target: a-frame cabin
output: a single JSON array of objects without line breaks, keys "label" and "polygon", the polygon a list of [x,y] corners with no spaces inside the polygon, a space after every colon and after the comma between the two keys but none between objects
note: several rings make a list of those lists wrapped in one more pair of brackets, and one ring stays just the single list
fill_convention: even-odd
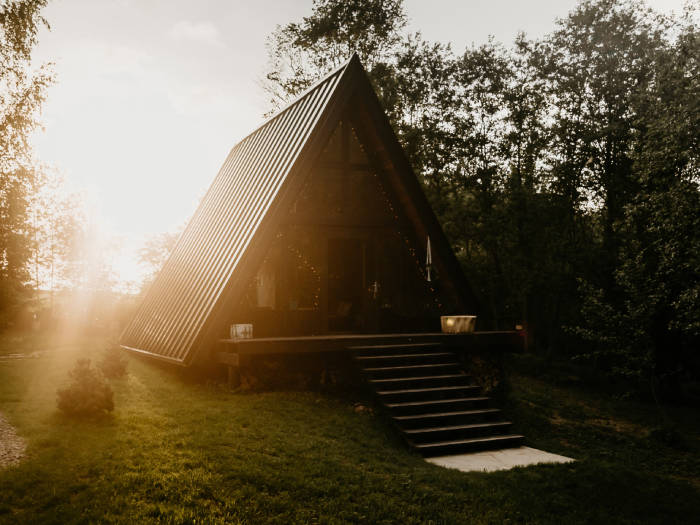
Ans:
[{"label": "a-frame cabin", "polygon": [[[123,348],[184,366],[206,358],[237,366],[240,353],[306,352],[311,349],[394,348],[399,358],[406,353],[406,345],[427,349],[441,344],[440,315],[478,314],[475,299],[442,230],[404,154],[359,59],[356,55],[235,145],[120,340]],[[426,356],[428,363],[409,365],[407,369],[425,367],[441,377],[454,376],[455,364]],[[238,342],[227,341],[231,324],[253,324],[253,339]],[[445,391],[453,391],[468,378],[459,371],[461,379],[449,380]],[[491,342],[511,341],[512,334],[491,334]],[[229,352],[221,352],[221,344],[230,343]],[[434,391],[441,386],[427,378]],[[401,387],[394,372],[388,375]]]},{"label": "a-frame cabin", "polygon": [[[120,340],[122,346],[179,364],[190,364],[197,354],[202,358],[211,342],[227,336],[231,323],[252,323],[255,337],[294,336],[351,333],[439,332],[441,314],[476,314],[476,304],[462,271],[393,132],[358,58],[354,56],[233,147],[225,162]],[[428,281],[427,252],[429,243],[432,262]]]}]

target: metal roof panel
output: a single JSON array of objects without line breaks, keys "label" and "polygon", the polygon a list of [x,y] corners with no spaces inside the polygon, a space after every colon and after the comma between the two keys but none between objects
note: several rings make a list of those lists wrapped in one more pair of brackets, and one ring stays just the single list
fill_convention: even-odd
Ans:
[{"label": "metal roof panel", "polygon": [[122,334],[120,344],[127,348],[179,363],[188,361],[208,317],[216,306],[247,248],[254,239],[261,222],[274,202],[315,127],[326,110],[352,59],[318,82],[298,98],[234,146],[178,241],[173,251],[149,289],[135,315]]}]

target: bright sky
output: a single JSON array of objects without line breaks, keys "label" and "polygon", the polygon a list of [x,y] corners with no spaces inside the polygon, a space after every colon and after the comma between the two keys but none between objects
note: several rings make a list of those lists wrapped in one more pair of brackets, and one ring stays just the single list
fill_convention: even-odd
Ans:
[{"label": "bright sky", "polygon": [[[105,237],[122,237],[123,248],[113,264],[124,280],[140,280],[142,271],[136,262],[136,249],[149,234],[175,230],[188,219],[232,146],[260,123],[267,105],[259,83],[266,65],[265,37],[278,25],[297,20],[311,12],[311,0],[206,1],[166,0],[53,0],[44,12],[52,31],[40,34],[37,60],[55,62],[58,83],[51,89],[42,115],[46,130],[35,138],[38,158],[59,168],[72,189],[84,192],[92,219]],[[490,35],[507,44],[522,30],[532,37],[542,36],[577,3],[572,0],[404,0],[412,31],[421,30],[426,39],[452,43],[456,51],[485,42]],[[650,5],[665,12],[680,11],[684,0],[653,0]]]}]

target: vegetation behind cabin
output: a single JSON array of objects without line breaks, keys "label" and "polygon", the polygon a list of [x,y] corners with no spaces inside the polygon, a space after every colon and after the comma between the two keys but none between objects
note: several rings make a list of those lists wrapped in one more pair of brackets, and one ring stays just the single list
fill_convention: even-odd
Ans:
[{"label": "vegetation behind cabin", "polygon": [[688,384],[700,378],[700,260],[698,131],[700,127],[700,39],[697,26],[698,11],[690,5],[685,13],[674,17],[657,14],[641,0],[583,0],[545,36],[535,40],[519,34],[510,48],[494,41],[461,51],[405,32],[406,19],[401,0],[344,2],[315,0],[312,15],[278,28],[268,40],[270,60],[266,84],[273,108],[300,93],[319,75],[358,52],[430,201],[480,298],[480,328],[509,328],[524,323],[529,335],[529,349],[544,355],[581,358],[636,388],[675,399],[688,396]]}]

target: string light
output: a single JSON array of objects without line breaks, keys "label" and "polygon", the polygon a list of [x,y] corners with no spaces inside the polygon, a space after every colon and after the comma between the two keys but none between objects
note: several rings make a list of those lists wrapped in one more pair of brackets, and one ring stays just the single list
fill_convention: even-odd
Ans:
[{"label": "string light", "polygon": [[[381,179],[376,171],[377,170],[372,170],[372,175],[377,179],[381,193],[386,206],[387,206],[396,224],[396,230],[400,237],[404,242],[412,259],[416,265],[419,273],[421,275],[425,278],[424,270],[420,260],[417,255],[415,249],[409,241],[408,237],[406,236],[398,226],[399,222],[399,217],[390,200],[385,190]],[[442,310],[443,306],[437,294],[435,289],[432,285],[428,285],[433,301],[440,311]],[[364,153],[367,154],[362,144],[358,139],[358,142]],[[354,128],[352,131],[357,139]]]},{"label": "string light", "polygon": [[317,285],[313,294],[312,303],[314,309],[318,309],[320,303],[321,283],[321,278],[320,273],[312,263],[303,255],[301,251],[291,244],[288,244],[287,247],[296,257],[298,261],[312,272],[314,280],[315,280]]},{"label": "string light", "polygon": [[[395,226],[395,230],[399,237],[404,243],[411,259],[414,263],[419,274],[425,278],[425,274],[424,269],[414,247],[407,236],[399,226],[401,221],[398,213],[384,188],[384,184],[377,170],[370,168],[370,173],[376,179],[382,199],[390,215],[393,219]],[[302,264],[297,269],[305,268],[311,271],[312,277],[316,285],[315,289],[312,294],[312,304],[314,309],[318,309],[320,304],[321,286],[321,277],[320,272],[312,263],[297,247],[290,243],[287,243],[288,250],[296,257],[298,264]],[[424,285],[429,289],[433,302],[437,307],[439,311],[442,311],[443,306],[434,287],[424,280]],[[357,136],[355,129],[351,127],[350,129],[355,141],[367,159],[370,158],[364,146]],[[322,155],[327,154],[329,147],[330,140],[322,150]],[[286,235],[280,231],[276,236],[278,240],[282,239]],[[345,125],[341,120],[340,125]]]}]

